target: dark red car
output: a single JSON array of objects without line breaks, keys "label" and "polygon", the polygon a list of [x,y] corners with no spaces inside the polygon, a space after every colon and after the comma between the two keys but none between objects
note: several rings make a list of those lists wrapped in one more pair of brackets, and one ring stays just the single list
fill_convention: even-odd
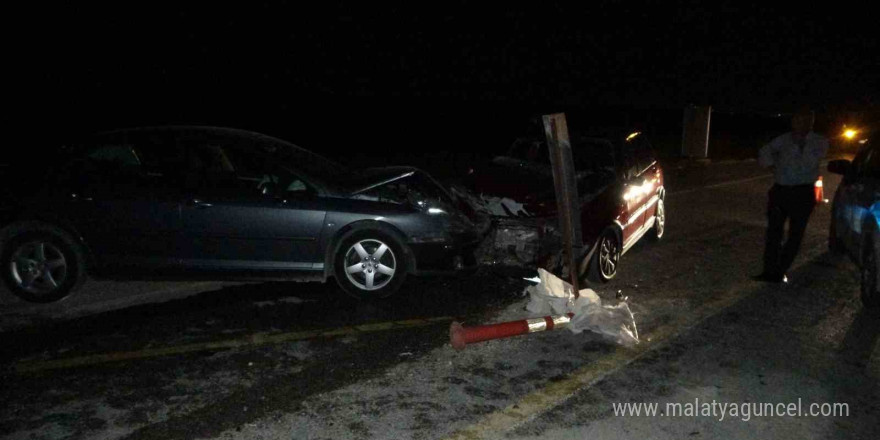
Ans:
[{"label": "dark red car", "polygon": [[[572,136],[572,146],[581,212],[581,224],[586,252],[581,258],[580,273],[595,282],[607,282],[617,274],[620,257],[644,236],[659,240],[665,234],[665,193],[663,172],[646,137],[639,132],[617,132],[599,136]],[[547,218],[555,216],[556,204],[548,149],[544,139],[518,139],[506,154],[496,157],[488,163],[472,168],[468,183],[469,189],[484,203],[483,210],[500,217]]]}]

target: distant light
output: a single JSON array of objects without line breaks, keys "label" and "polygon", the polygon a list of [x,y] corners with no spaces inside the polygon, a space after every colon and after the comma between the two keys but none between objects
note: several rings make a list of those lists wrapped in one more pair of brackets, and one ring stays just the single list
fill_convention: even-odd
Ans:
[{"label": "distant light", "polygon": [[857,142],[860,144],[864,144],[869,140],[867,139],[863,139]]},{"label": "distant light", "polygon": [[640,135],[640,132],[636,132],[629,134],[626,138],[627,143],[629,141]]},{"label": "distant light", "polygon": [[447,212],[442,209],[438,208],[429,208],[428,211],[429,214],[444,214]]},{"label": "distant light", "polygon": [[847,138],[848,139],[852,139],[859,133],[855,130],[851,129],[848,129],[844,131],[843,136]]}]

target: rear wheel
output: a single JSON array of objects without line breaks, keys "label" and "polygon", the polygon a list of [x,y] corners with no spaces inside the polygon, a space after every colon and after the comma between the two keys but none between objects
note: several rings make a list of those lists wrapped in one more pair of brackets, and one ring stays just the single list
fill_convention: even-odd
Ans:
[{"label": "rear wheel", "polygon": [[650,236],[653,240],[658,241],[662,239],[664,235],[665,231],[666,218],[665,209],[665,204],[663,198],[659,198],[657,202],[655,213],[655,221],[651,231]]},{"label": "rear wheel", "polygon": [[611,228],[607,228],[600,236],[597,243],[597,248],[590,263],[587,277],[589,281],[596,282],[608,282],[616,276],[622,248],[618,234]]},{"label": "rear wheel", "polygon": [[[880,308],[880,299],[878,299],[878,287],[877,278],[878,274],[877,259],[875,249],[875,244],[872,239],[868,238],[863,246],[860,272],[861,278],[861,295],[863,304],[867,308],[876,309]],[[865,233],[871,233],[869,230]]]},{"label": "rear wheel", "polygon": [[6,285],[13,294],[26,301],[38,303],[47,303],[57,301],[65,297],[78,288],[85,279],[85,261],[83,249],[68,233],[59,228],[49,225],[25,225],[9,232],[3,244],[3,251],[0,260],[2,267],[2,277]]},{"label": "rear wheel", "polygon": [[381,231],[364,229],[351,232],[343,238],[337,250],[334,262],[334,271],[337,282],[347,294],[359,299],[378,298],[388,297],[399,289],[406,277],[409,255],[404,245],[392,235]]}]

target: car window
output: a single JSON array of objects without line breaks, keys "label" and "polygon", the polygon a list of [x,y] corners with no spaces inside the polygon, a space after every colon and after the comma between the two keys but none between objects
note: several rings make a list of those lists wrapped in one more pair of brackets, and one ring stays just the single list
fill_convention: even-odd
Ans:
[{"label": "car window", "polygon": [[279,161],[277,157],[259,146],[258,140],[252,138],[217,135],[195,132],[182,135],[179,140],[183,148],[188,187],[210,194],[220,194],[233,197],[258,198],[271,194],[289,196],[304,195],[314,192],[313,188],[302,178],[283,165],[284,161]]},{"label": "car window", "polygon": [[225,149],[226,156],[234,164],[236,177],[246,187],[257,191],[261,194],[268,192],[267,185],[275,190],[291,195],[303,195],[314,191],[304,179],[277,162],[274,158],[258,149],[232,148]]},{"label": "car window", "polygon": [[124,134],[124,139],[127,144],[131,145],[138,157],[145,175],[155,179],[160,178],[178,186],[185,173],[183,154],[171,132],[165,131],[139,131]]},{"label": "car window", "polygon": [[121,191],[123,186],[137,185],[143,173],[140,159],[132,146],[119,140],[103,143],[96,140],[91,140],[77,146],[76,153],[53,173],[52,181],[56,187],[61,188],[69,187],[76,188],[88,187],[94,190],[110,191],[115,188]]},{"label": "car window", "polygon": [[636,161],[640,172],[642,172],[654,163],[654,155],[650,144],[644,135],[640,134],[631,139],[631,141],[635,147]]},{"label": "car window", "polygon": [[613,144],[606,139],[590,138],[578,138],[573,140],[572,151],[578,187],[579,195],[592,194],[611,183],[616,178],[616,165],[615,150]]},{"label": "car window", "polygon": [[577,172],[584,172],[608,170],[613,172],[615,168],[615,157],[613,144],[609,141],[602,139],[583,138],[575,140],[572,147],[574,164]]},{"label": "car window", "polygon": [[633,143],[625,142],[621,147],[620,151],[621,153],[621,163],[626,179],[636,178],[641,170],[639,166],[635,146]]},{"label": "car window", "polygon": [[639,133],[633,133],[623,140],[621,147],[621,152],[623,165],[627,178],[633,178],[643,173],[656,160],[650,144],[643,134]]},{"label": "car window", "polygon": [[242,132],[224,133],[225,138],[234,142],[238,146],[248,145],[249,151],[269,157],[275,162],[288,170],[296,170],[296,174],[302,174],[304,179],[316,181],[331,186],[347,179],[354,173],[350,168],[286,141],[256,133]]},{"label": "car window", "polygon": [[117,145],[101,145],[95,148],[87,154],[88,159],[94,163],[111,163],[116,166],[140,167],[141,162],[131,145],[115,144]]}]

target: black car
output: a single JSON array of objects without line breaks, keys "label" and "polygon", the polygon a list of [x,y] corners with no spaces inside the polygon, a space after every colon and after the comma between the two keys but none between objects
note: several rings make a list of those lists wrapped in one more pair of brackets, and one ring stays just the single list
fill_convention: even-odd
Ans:
[{"label": "black car", "polygon": [[261,134],[228,128],[175,126],[128,129],[103,133],[64,148],[50,174],[7,192],[0,213],[0,265],[5,283],[14,294],[28,301],[49,302],[63,298],[83,281],[86,275],[146,274],[243,279],[266,276],[279,279],[309,271],[324,280],[333,275],[344,290],[357,297],[384,297],[394,292],[409,274],[454,272],[474,265],[473,251],[480,239],[471,220],[460,209],[455,199],[428,174],[415,168],[393,167],[354,171],[287,142]]},{"label": "black car", "polygon": [[829,246],[832,251],[848,253],[861,270],[861,293],[864,306],[875,309],[880,308],[880,297],[877,290],[880,285],[880,150],[875,143],[865,141],[852,162],[845,160],[837,160],[829,162],[828,171],[843,175],[843,179],[837,190],[833,200],[829,239]]}]

